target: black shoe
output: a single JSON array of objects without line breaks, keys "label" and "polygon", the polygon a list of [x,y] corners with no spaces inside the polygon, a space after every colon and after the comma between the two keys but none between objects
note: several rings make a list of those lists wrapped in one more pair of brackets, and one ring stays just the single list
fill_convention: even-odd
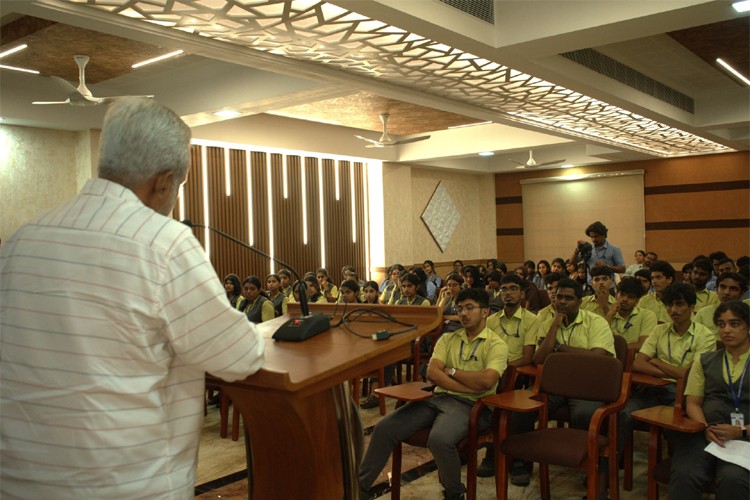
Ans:
[{"label": "black shoe", "polygon": [[359,493],[358,500],[369,500],[372,496],[369,490],[364,490],[360,488]]},{"label": "black shoe", "polygon": [[443,491],[443,496],[444,500],[465,500],[465,495],[462,491],[462,493],[450,494],[446,491]]},{"label": "black shoe", "polygon": [[491,477],[495,475],[495,469],[494,458],[488,454],[485,457],[477,469],[477,477]]},{"label": "black shoe", "polygon": [[522,462],[513,465],[510,472],[510,481],[512,485],[524,487],[529,485],[531,478],[531,474],[527,467]]},{"label": "black shoe", "polygon": [[370,395],[367,399],[360,404],[361,409],[368,409],[375,408],[379,406],[379,397],[374,395]]}]

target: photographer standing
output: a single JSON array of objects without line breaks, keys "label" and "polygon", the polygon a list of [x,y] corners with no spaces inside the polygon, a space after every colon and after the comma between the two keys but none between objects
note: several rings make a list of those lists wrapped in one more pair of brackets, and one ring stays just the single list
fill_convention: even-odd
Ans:
[{"label": "photographer standing", "polygon": [[590,283],[590,275],[589,271],[594,267],[608,267],[613,288],[615,286],[614,273],[624,273],[626,268],[624,260],[620,248],[606,240],[607,236],[608,230],[601,221],[596,221],[588,226],[585,231],[585,234],[590,237],[593,245],[580,239],[577,243],[577,246],[571,257],[571,262],[576,262],[585,261],[587,268],[587,282]]}]

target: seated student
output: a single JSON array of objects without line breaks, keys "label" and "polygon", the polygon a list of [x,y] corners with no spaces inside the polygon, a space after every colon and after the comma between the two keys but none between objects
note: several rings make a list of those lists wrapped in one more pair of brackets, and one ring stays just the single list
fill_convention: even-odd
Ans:
[{"label": "seated student", "polygon": [[435,285],[432,281],[429,281],[427,275],[422,267],[416,266],[412,266],[409,270],[410,273],[417,275],[421,283],[418,293],[427,299],[430,303],[430,305],[434,304],[436,300],[436,295],[437,289]]},{"label": "seated student", "polygon": [[399,296],[400,292],[399,277],[404,270],[403,266],[399,264],[394,264],[389,269],[389,278],[385,286],[381,288],[380,303],[385,304],[391,303],[391,301],[394,297],[394,294]]},{"label": "seated student", "polygon": [[[308,303],[327,303],[328,301],[324,295],[321,292],[319,281],[316,275],[311,274],[307,274],[303,279],[306,286],[307,297],[308,299]],[[297,293],[298,287],[295,287],[295,294]]]},{"label": "seated student", "polygon": [[227,295],[227,297],[232,307],[237,308],[239,303],[242,298],[242,286],[239,277],[235,274],[228,274],[224,280],[224,285]]},{"label": "seated student", "polygon": [[463,270],[462,275],[464,279],[464,288],[484,288],[484,284],[483,279],[479,272],[478,267],[470,265],[464,267]]},{"label": "seated student", "polygon": [[281,292],[281,280],[279,274],[272,273],[267,276],[266,283],[268,297],[271,301],[274,307],[275,318],[287,313],[287,306],[289,299],[285,294]]},{"label": "seated student", "polygon": [[318,268],[316,272],[316,277],[318,281],[320,289],[321,294],[323,294],[327,302],[334,303],[338,299],[339,293],[338,289],[331,281],[326,269],[324,268]]},{"label": "seated student", "polygon": [[417,274],[413,273],[407,273],[400,279],[401,285],[401,296],[395,303],[395,305],[407,305],[430,306],[430,302],[424,297],[418,294],[418,291],[423,284]]},{"label": "seated student", "polygon": [[682,272],[683,282],[688,284],[692,283],[693,262],[689,262],[685,264],[684,264],[681,271]]},{"label": "seated student", "polygon": [[486,268],[488,273],[494,270],[497,270],[499,265],[498,260],[493,258],[486,261]]},{"label": "seated student", "polygon": [[641,284],[643,289],[644,295],[652,291],[651,276],[651,272],[649,268],[645,268],[635,272],[635,277]]},{"label": "seated student", "polygon": [[651,263],[657,260],[658,260],[658,256],[656,252],[650,251],[649,250],[646,254],[645,262],[643,263],[647,266],[646,267],[650,268]]},{"label": "seated student", "polygon": [[[728,272],[720,275],[717,279],[717,294],[720,303],[723,303],[740,299],[747,289],[748,285],[746,278],[738,273],[732,272]],[[713,316],[719,304],[706,306],[695,314],[694,321],[708,327],[715,335],[717,341],[719,340],[718,333],[716,326],[713,322]]]},{"label": "seated student", "polygon": [[489,302],[491,313],[499,312],[503,307],[503,300],[500,291],[500,283],[502,279],[502,276],[499,271],[493,270],[488,273],[486,277],[486,283],[487,281],[486,290],[490,298]]},{"label": "seated student", "polygon": [[436,290],[441,288],[442,284],[441,278],[435,273],[434,264],[432,260],[425,260],[423,263],[423,270],[427,276],[427,280],[435,285]]},{"label": "seated student", "polygon": [[725,461],[705,451],[706,446],[711,442],[723,447],[731,440],[748,440],[750,416],[750,378],[747,374],[750,357],[750,307],[740,302],[733,301],[720,304],[715,311],[714,321],[726,350],[703,354],[695,360],[689,375],[685,392],[687,417],[707,425],[703,433],[684,434],[675,432],[670,435],[673,452],[670,475],[669,498],[678,499],[700,499],[706,486],[714,484],[717,500],[750,499],[749,470]]},{"label": "seated student", "polygon": [[550,268],[550,272],[555,272],[563,275],[566,271],[566,263],[564,259],[557,257],[552,260]]},{"label": "seated student", "polygon": [[[559,272],[551,272],[545,278],[547,294],[550,300],[550,304],[540,310],[537,316],[539,318],[540,324],[544,324],[546,322],[551,322],[556,314],[555,305],[555,301],[558,284],[560,280],[566,276]],[[544,331],[538,341],[539,342],[543,339]]]},{"label": "seated student", "polygon": [[624,276],[634,276],[635,272],[646,267],[645,263],[646,253],[644,250],[636,250],[634,256],[636,262],[627,267],[625,271]]},{"label": "seated student", "polygon": [[565,261],[565,270],[568,275],[571,279],[577,280],[578,278],[578,265],[574,262],[569,259]]},{"label": "seated student", "polygon": [[544,289],[546,286],[546,277],[551,271],[550,263],[543,259],[538,262],[537,266],[537,270],[539,278],[539,284],[536,285],[540,289]]},{"label": "seated student", "polygon": [[[501,311],[490,315],[485,324],[504,341],[508,347],[508,365],[517,367],[531,364],[538,338],[541,334],[541,325],[536,315],[522,307],[525,302],[525,297],[523,289],[523,282],[515,273],[502,276],[500,290],[503,297],[504,306]],[[511,483],[517,486],[528,486],[531,472],[522,461],[514,461],[511,467]],[[477,472],[479,477],[487,477],[494,474],[494,448],[490,444]],[[527,432],[533,429],[533,420],[521,418],[513,420],[513,433]]]},{"label": "seated student", "polygon": [[587,310],[595,313],[605,318],[610,310],[611,306],[615,303],[615,298],[610,294],[611,280],[609,268],[602,266],[595,266],[590,269],[590,275],[592,287],[594,291],[594,295],[590,295],[583,298],[581,305],[581,309]]},{"label": "seated student", "polygon": [[[718,265],[718,275],[719,277],[724,274],[730,272],[737,272],[737,267],[732,259],[728,257],[719,260]],[[718,281],[717,283],[717,292],[718,290]]]},{"label": "seated student", "polygon": [[379,287],[375,281],[367,281],[362,289],[362,302],[369,304],[379,304]]},{"label": "seated student", "polygon": [[460,320],[456,312],[456,298],[461,290],[463,285],[463,279],[458,273],[450,272],[445,280],[445,285],[440,292],[437,306],[442,309],[444,324],[442,330],[443,334],[455,331],[461,328]]},{"label": "seated student", "polygon": [[527,270],[527,280],[531,281],[538,288],[544,288],[544,284],[543,279],[537,272],[537,268],[536,263],[532,260],[528,260],[524,262],[524,266]]},{"label": "seated student", "polygon": [[343,303],[360,303],[360,288],[356,280],[347,280],[341,283],[339,297],[338,302]]},{"label": "seated student", "polygon": [[531,281],[527,279],[528,275],[528,268],[524,266],[519,266],[514,269],[515,276],[521,277],[525,300],[523,304],[523,307],[535,314],[544,307],[545,307],[549,304],[549,300],[548,296],[540,291]]},{"label": "seated student", "polygon": [[463,262],[460,260],[455,260],[453,263],[453,272],[455,272],[463,276],[463,272],[464,266]]},{"label": "seated student", "polygon": [[254,323],[259,323],[270,320],[274,318],[274,306],[263,291],[261,282],[259,278],[255,276],[248,276],[243,282],[243,299],[240,303],[238,309],[247,315],[248,320]]},{"label": "seated student", "polygon": [[[539,345],[534,356],[534,364],[543,364],[549,354],[556,352],[580,352],[587,351],[595,355],[615,356],[614,339],[606,320],[597,314],[579,308],[584,292],[581,284],[569,278],[559,279],[555,300],[556,315],[552,320],[543,324],[541,328],[544,339]],[[570,426],[577,429],[587,430],[595,410],[602,406],[602,402],[573,399],[559,396],[550,396],[548,400],[548,409],[550,416],[567,402],[570,413]],[[604,496],[606,489],[606,466],[600,465],[599,497]]]},{"label": "seated student", "polygon": [[638,303],[644,292],[641,283],[633,277],[624,277],[618,285],[614,303],[605,317],[608,321],[613,334],[623,336],[628,343],[629,347],[640,349],[647,337],[653,332],[657,325],[656,315],[651,311],[639,308]]},{"label": "seated student", "polygon": [[[717,251],[712,253],[707,257],[712,264],[712,272],[710,278],[706,285],[707,290],[716,291],[717,286],[716,284],[716,280],[719,274],[719,262],[723,259],[728,257],[726,253],[722,251]],[[698,256],[705,259],[705,256]]]},{"label": "seated student", "polygon": [[696,301],[696,293],[690,285],[683,283],[675,283],[668,286],[663,293],[662,298],[673,322],[659,325],[648,336],[635,358],[632,371],[670,380],[669,385],[656,387],[639,387],[632,392],[624,409],[620,412],[618,426],[620,442],[624,442],[625,437],[632,430],[633,424],[631,413],[637,410],[659,405],[674,405],[676,390],[675,379],[684,377],[693,360],[697,359],[701,353],[710,352],[717,348],[713,333],[704,326],[693,322],[692,316]]},{"label": "seated student", "polygon": [[658,323],[670,323],[671,319],[661,299],[663,292],[675,279],[675,271],[671,264],[665,261],[655,260],[650,264],[651,280],[653,292],[647,294],[642,297],[639,303],[639,308],[650,310],[655,313]]},{"label": "seated student", "polygon": [[696,313],[706,306],[714,305],[718,305],[719,301],[715,291],[707,290],[706,285],[714,268],[708,259],[700,258],[693,261],[693,268],[691,276],[691,282],[696,291],[697,301],[695,309]]},{"label": "seated student", "polygon": [[[535,365],[543,364],[547,356],[554,352],[575,352],[588,351],[593,354],[615,356],[614,339],[606,320],[600,316],[580,308],[583,292],[582,285],[568,278],[564,278],[559,281],[555,301],[556,314],[552,321],[541,326],[544,339],[537,349],[533,359]],[[576,400],[570,400],[571,426],[578,429],[587,429],[592,415],[602,403]],[[564,404],[566,399],[552,396],[549,401],[550,414]]]},{"label": "seated student", "polygon": [[350,265],[345,265],[342,269],[342,281],[353,280],[357,282],[361,289],[364,285],[364,281],[359,279],[358,275],[355,268]]},{"label": "seated student", "polygon": [[[428,445],[437,466],[440,482],[445,490],[444,499],[462,499],[466,488],[461,481],[461,460],[456,445],[467,436],[469,418],[474,402],[482,397],[495,393],[497,385],[507,366],[507,345],[485,325],[488,313],[488,297],[486,292],[479,288],[466,288],[457,295],[458,313],[463,328],[452,333],[441,336],[437,343],[427,371],[428,379],[437,386],[434,395],[426,400],[410,402],[386,416],[375,425],[370,442],[359,468],[359,498],[369,498],[369,490],[385,465],[396,443],[425,428],[431,427]],[[486,407],[479,417],[479,430],[487,429],[491,422],[491,413]]]},{"label": "seated student", "polygon": [[292,287],[292,281],[291,272],[286,269],[281,269],[278,273],[279,278],[280,282],[280,289],[282,293],[286,296],[289,301],[292,301],[294,298]]}]

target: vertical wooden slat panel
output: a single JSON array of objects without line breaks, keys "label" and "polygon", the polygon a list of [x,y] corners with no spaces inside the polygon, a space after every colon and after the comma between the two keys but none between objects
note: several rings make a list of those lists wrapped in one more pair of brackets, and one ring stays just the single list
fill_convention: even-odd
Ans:
[{"label": "vertical wooden slat panel", "polygon": [[[245,242],[249,242],[247,205],[249,194],[247,188],[248,174],[251,178],[253,222],[253,246],[268,253],[272,237],[275,256],[286,261],[301,274],[317,269],[321,264],[321,214],[325,228],[326,266],[334,282],[340,281],[340,268],[346,264],[353,264],[363,279],[367,279],[365,237],[365,222],[366,218],[364,164],[356,162],[353,178],[347,160],[339,163],[339,200],[335,200],[335,160],[295,156],[286,157],[287,164],[288,198],[283,197],[283,156],[275,153],[270,155],[271,192],[273,215],[273,235],[270,231],[269,221],[266,153],[253,151],[248,165],[245,150],[229,150],[230,196],[226,195],[226,176],[224,147],[206,147],[207,179],[202,179],[201,146],[193,145],[191,149],[191,164],[188,178],[183,191],[185,210],[184,217],[198,224],[206,224],[229,234]],[[249,275],[256,275],[263,281],[271,269],[267,259],[251,253],[232,242],[211,234],[211,260],[220,278],[229,273],[237,273],[242,279]],[[306,174],[305,190],[308,221],[308,243],[303,242],[302,191],[302,169]],[[352,242],[351,186],[354,182],[356,242]],[[204,220],[203,207],[203,182],[207,182],[209,220]],[[320,213],[319,186],[323,188],[323,214]],[[193,232],[205,247],[202,229]],[[321,161],[322,178],[318,172],[318,161]]]}]

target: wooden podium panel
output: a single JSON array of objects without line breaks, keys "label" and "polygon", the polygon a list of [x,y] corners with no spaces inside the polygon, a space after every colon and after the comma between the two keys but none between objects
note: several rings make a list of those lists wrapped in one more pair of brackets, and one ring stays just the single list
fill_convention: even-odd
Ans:
[{"label": "wooden podium panel", "polygon": [[[416,329],[381,341],[358,337],[340,326],[301,342],[276,342],[270,337],[286,319],[300,315],[299,304],[289,303],[288,314],[256,326],[266,341],[264,365],[257,373],[242,381],[229,383],[209,376],[210,380],[225,389],[243,417],[249,438],[248,463],[250,474],[250,499],[294,499],[298,498],[326,500],[357,497],[356,468],[358,461],[355,441],[361,439],[352,429],[352,422],[356,420],[344,383],[358,376],[362,376],[383,366],[411,356],[411,340],[439,326],[443,313],[436,307],[396,306],[349,304],[347,311],[357,308],[376,309],[391,314],[401,322],[416,325]],[[370,335],[380,330],[401,331],[405,326],[368,316],[356,321],[351,327],[360,335]],[[311,313],[336,314],[330,323],[337,324],[344,309],[342,304],[310,304]]]}]

